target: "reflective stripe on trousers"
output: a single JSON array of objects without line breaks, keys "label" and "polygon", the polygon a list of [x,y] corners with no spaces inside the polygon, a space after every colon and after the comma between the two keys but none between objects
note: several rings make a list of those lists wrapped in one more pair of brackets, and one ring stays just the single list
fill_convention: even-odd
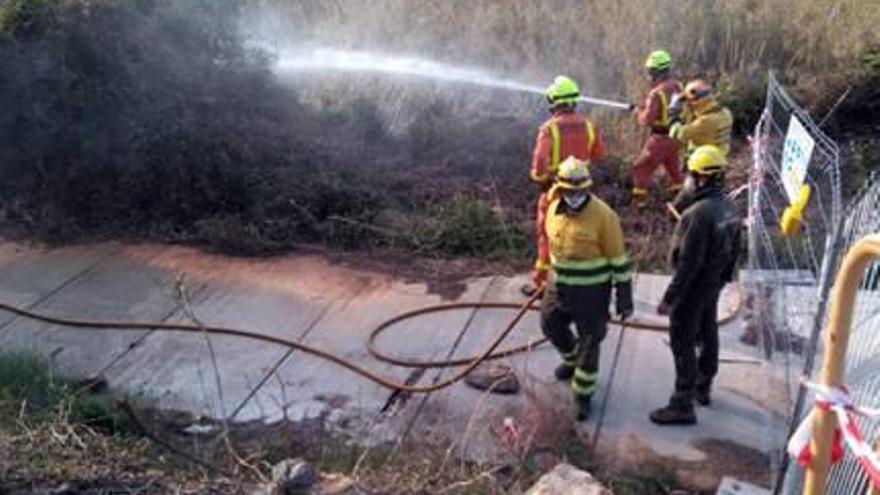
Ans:
[{"label": "reflective stripe on trousers", "polygon": [[576,397],[583,398],[592,396],[598,388],[599,376],[599,372],[588,372],[580,368],[576,368],[571,382],[571,386],[573,393]]}]

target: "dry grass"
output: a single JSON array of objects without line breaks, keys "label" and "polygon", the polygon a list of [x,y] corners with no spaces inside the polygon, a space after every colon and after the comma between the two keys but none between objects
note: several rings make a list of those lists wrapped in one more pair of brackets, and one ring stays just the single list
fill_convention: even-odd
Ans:
[{"label": "dry grass", "polygon": [[[167,493],[247,493],[270,477],[272,464],[286,458],[304,457],[321,470],[323,483],[336,482],[344,486],[356,485],[363,494],[500,494],[521,493],[560,461],[588,468],[623,494],[648,492],[659,486],[677,486],[672,473],[659,467],[637,473],[621,473],[595,462],[584,438],[577,439],[570,409],[548,406],[547,396],[539,392],[540,382],[525,384],[522,409],[500,415],[480,400],[461,437],[450,441],[412,436],[393,443],[363,446],[334,429],[326,418],[266,425],[261,423],[226,425],[216,422],[198,421],[208,429],[199,435],[183,431],[197,421],[191,415],[147,409],[136,410],[127,402],[117,402],[130,423],[128,429],[111,431],[76,414],[78,396],[94,394],[90,392],[57,391],[47,368],[37,360],[0,355],[0,389],[4,398],[0,410],[0,493],[17,495],[31,492],[120,493],[162,494]],[[490,462],[471,462],[469,450],[477,442],[496,442],[500,454]],[[371,416],[359,421],[365,428],[356,438],[368,438],[381,423]],[[515,432],[505,431],[502,426],[509,413],[514,421]],[[49,396],[50,401],[36,399]]]},{"label": "dry grass", "polygon": [[246,484],[221,477],[181,458],[179,453],[171,453],[136,432],[144,427],[135,418],[130,405],[121,408],[112,397],[94,392],[89,386],[77,385],[54,375],[47,363],[33,357],[1,353],[0,358],[0,493],[8,494],[43,493],[129,493],[162,494],[176,491],[194,493],[239,493]]},{"label": "dry grass", "polygon": [[[775,68],[804,92],[809,101],[818,102],[836,98],[839,85],[849,76],[859,54],[880,41],[880,3],[870,0],[627,0],[612,2],[593,0],[559,0],[551,2],[520,0],[486,2],[406,0],[339,0],[327,3],[274,1],[278,8],[269,22],[264,17],[256,24],[261,34],[275,37],[294,45],[303,43],[426,57],[458,65],[479,67],[520,80],[542,84],[557,73],[567,73],[582,81],[587,93],[636,100],[644,93],[647,84],[641,64],[648,52],[662,46],[675,55],[681,76],[707,76],[732,93],[742,94],[759,88],[766,69]],[[390,107],[426,108],[425,92],[407,86],[388,90],[388,81],[348,75],[345,83],[330,86],[335,95],[344,86],[358,94],[388,102]],[[448,104],[465,116],[480,108],[492,107],[497,92],[476,96],[470,91],[466,99],[445,94]],[[616,114],[608,114],[610,132],[627,152],[632,152],[633,125],[627,117],[625,125]],[[533,98],[504,100],[518,107],[507,111],[533,117],[541,102]],[[441,94],[444,88],[431,87],[427,95]]]},{"label": "dry grass", "polygon": [[212,477],[194,470],[182,469],[179,459],[159,453],[149,441],[104,434],[81,424],[72,423],[59,416],[50,421],[31,422],[26,419],[0,427],[0,492],[13,494],[56,491],[60,493],[139,493],[146,494],[185,493],[241,493],[242,484],[218,477]]},{"label": "dry grass", "polygon": [[649,50],[664,46],[677,56],[685,73],[715,71],[746,77],[772,66],[794,75],[827,75],[827,70],[849,62],[869,45],[880,41],[876,27],[880,19],[880,5],[871,0],[624,0],[611,3],[594,0],[558,0],[550,3],[522,0],[479,2],[456,0],[441,2],[402,0],[339,0],[332,2],[277,2],[285,16],[276,21],[288,34],[295,33],[291,42],[312,42],[361,50],[372,49],[436,58],[453,63],[482,66],[501,72],[540,80],[559,71],[569,72],[605,93],[619,88],[641,92],[644,82],[642,62]]}]

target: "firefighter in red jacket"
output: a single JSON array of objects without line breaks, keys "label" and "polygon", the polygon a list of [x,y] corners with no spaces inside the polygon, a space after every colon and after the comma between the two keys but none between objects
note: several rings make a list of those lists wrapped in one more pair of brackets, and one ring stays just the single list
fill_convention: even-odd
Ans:
[{"label": "firefighter in red jacket", "polygon": [[681,188],[684,178],[680,165],[681,146],[679,141],[670,137],[669,132],[673,118],[670,109],[674,95],[682,92],[683,88],[680,82],[670,76],[672,61],[667,51],[659,50],[650,54],[645,64],[652,81],[652,87],[643,106],[638,107],[637,117],[639,125],[649,128],[650,136],[632,167],[633,181],[632,198],[635,205],[641,209],[648,205],[648,190],[653,174],[658,167],[663,166],[670,183],[670,196],[675,197]]},{"label": "firefighter in red jacket", "polygon": [[[561,162],[571,156],[594,163],[604,158],[607,154],[605,144],[598,127],[585,116],[576,112],[577,102],[581,95],[580,89],[575,81],[565,76],[558,76],[545,92],[552,116],[539,129],[533,153],[530,176],[541,188],[542,192],[536,206],[536,238],[544,226],[537,220],[542,217],[548,206],[547,193],[553,183]],[[541,260],[547,259],[547,253],[541,253],[544,248],[539,243],[536,263],[532,275],[531,283],[523,287],[523,292],[530,296],[538,286],[545,284],[549,266]]]}]

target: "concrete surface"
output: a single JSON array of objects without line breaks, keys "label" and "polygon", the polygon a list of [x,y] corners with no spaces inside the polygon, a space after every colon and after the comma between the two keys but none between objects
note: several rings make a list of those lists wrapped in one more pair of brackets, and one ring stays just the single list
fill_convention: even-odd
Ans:
[{"label": "concrete surface", "polygon": [[734,479],[726,477],[724,477],[717,491],[716,495],[770,495],[770,491],[761,487]]},{"label": "concrete surface", "polygon": [[[103,376],[119,392],[142,395],[160,407],[187,411],[199,416],[249,421],[324,419],[333,427],[366,442],[397,439],[406,436],[452,442],[460,455],[477,459],[509,457],[553,441],[592,443],[602,403],[608,402],[598,446],[604,454],[625,463],[653,460],[710,465],[720,445],[764,459],[777,448],[786,383],[773,363],[722,365],[712,407],[698,409],[700,424],[691,428],[656,428],[647,420],[648,411],[666,402],[673,382],[672,360],[665,333],[611,327],[603,345],[601,364],[602,383],[592,420],[571,430],[573,410],[567,385],[553,381],[552,371],[559,359],[549,345],[505,360],[518,374],[525,392],[516,396],[490,395],[459,384],[432,394],[410,396],[391,392],[332,364],[296,351],[234,337],[149,331],[115,332],[62,328],[0,314],[0,344],[4,350],[34,352],[47,357],[62,372],[75,377]],[[386,275],[336,266],[319,256],[296,256],[259,260],[226,258],[177,247],[103,244],[48,250],[0,242],[0,299],[52,315],[80,318],[182,321],[249,329],[287,338],[333,352],[387,378],[425,386],[457,372],[453,369],[416,370],[391,366],[372,359],[365,347],[369,331],[381,322],[404,311],[445,302],[421,284],[406,283]],[[426,315],[394,325],[379,341],[381,348],[398,356],[432,359],[478,355],[515,314],[512,310],[466,309]],[[523,301],[517,290],[524,278],[488,277],[470,281],[460,301]],[[639,275],[636,282],[637,320],[665,323],[653,312],[667,281],[663,276]],[[759,358],[757,351],[738,343],[743,323],[737,320],[722,329],[724,355]],[[540,339],[537,313],[530,313],[520,322],[506,346]],[[500,434],[505,420],[510,418],[521,434],[514,442]],[[720,313],[729,313],[736,304],[733,292],[725,294]],[[720,476],[730,467],[720,463],[712,468]],[[620,339],[624,339],[618,361],[614,355]]]}]

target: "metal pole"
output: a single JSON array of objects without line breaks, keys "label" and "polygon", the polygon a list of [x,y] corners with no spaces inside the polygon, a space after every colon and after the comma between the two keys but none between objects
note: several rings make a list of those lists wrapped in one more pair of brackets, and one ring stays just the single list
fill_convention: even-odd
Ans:
[{"label": "metal pole", "polygon": [[[820,271],[817,311],[814,316],[810,337],[805,352],[806,359],[804,363],[802,375],[808,377],[812,377],[819,340],[822,334],[822,328],[825,318],[833,280],[833,268],[839,255],[843,239],[840,226],[835,226],[826,243],[825,255]],[[799,422],[806,404],[807,389],[801,384],[798,389],[787,438],[792,436]],[[784,450],[780,470],[778,474],[774,491],[774,495],[779,495],[785,483],[785,479],[790,461],[788,454]]]},{"label": "metal pole", "polygon": [[[825,349],[820,377],[820,383],[825,386],[832,387],[842,386],[854,303],[860,282],[866,269],[873,259],[880,256],[880,235],[875,234],[861,239],[847,254],[837,275],[832,294],[827,331],[825,335]],[[812,455],[810,464],[807,468],[803,495],[825,495],[827,475],[830,468],[832,442],[836,419],[832,411],[816,408],[814,412],[813,431],[810,447]]]},{"label": "metal pole", "polygon": [[622,110],[629,110],[634,107],[629,103],[585,96],[581,96],[577,99],[583,102],[589,104],[608,107],[617,109]]}]

